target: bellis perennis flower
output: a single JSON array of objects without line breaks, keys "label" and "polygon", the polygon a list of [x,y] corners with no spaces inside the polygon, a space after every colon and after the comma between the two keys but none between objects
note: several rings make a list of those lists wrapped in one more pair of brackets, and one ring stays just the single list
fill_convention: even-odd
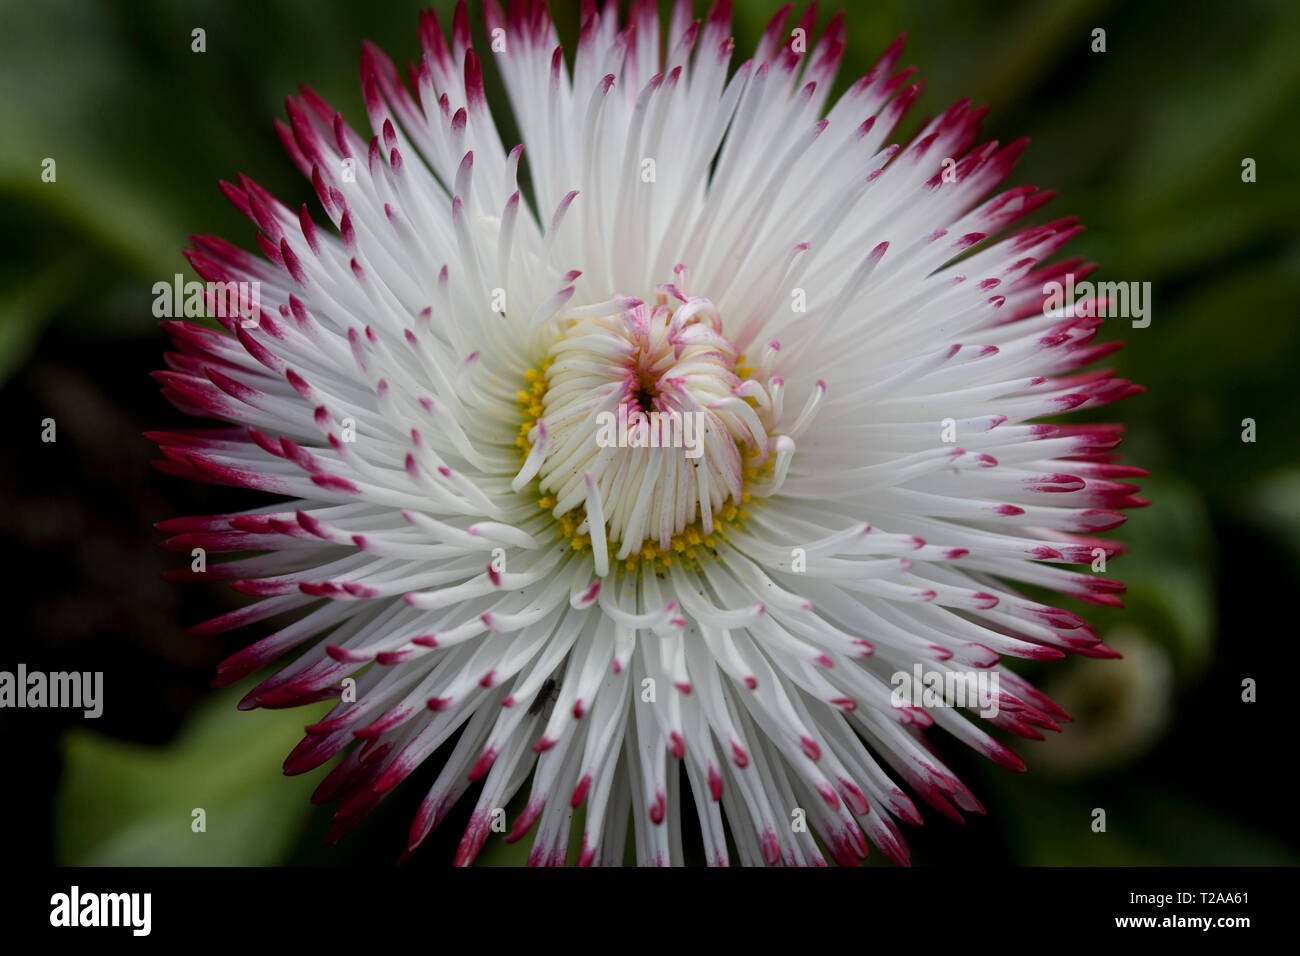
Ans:
[{"label": "bellis perennis flower", "polygon": [[[1050,196],[1028,185],[993,194],[1025,144],[976,143],[980,110],[960,101],[899,148],[889,138],[921,89],[899,65],[901,39],[833,104],[828,96],[846,42],[842,20],[778,12],[750,58],[734,67],[727,2],[697,22],[679,1],[664,33],[654,4],[585,6],[571,64],[542,3],[486,4],[487,53],[476,54],[463,5],[446,35],[432,14],[420,18],[421,59],[405,74],[368,45],[360,71],[373,138],[364,138],[309,89],[289,101],[282,143],[315,190],[328,227],[243,178],[224,192],[256,226],[263,259],[213,237],[195,237],[188,256],[218,307],[229,283],[260,283],[260,313],[224,320],[230,335],[177,321],[162,388],[180,409],[233,427],[157,434],[166,473],[279,495],[255,511],[165,522],[174,549],[253,553],[176,577],[221,578],[259,601],[200,626],[207,634],[297,611],[285,625],[220,665],[218,683],[231,683],[292,652],[291,662],[251,691],[240,706],[280,708],[337,699],[287,759],[286,773],[305,773],[340,755],[316,796],[338,802],[336,838],[437,751],[441,769],[410,830],[413,852],[460,798],[476,801],[456,862],[471,862],[495,829],[512,841],[532,833],[531,863],[563,864],[576,819],[581,822],[580,864],[621,864],[630,834],[639,864],[683,863],[682,821],[696,819],[709,864],[854,863],[873,845],[898,863],[909,857],[898,823],[923,822],[909,793],[948,817],[983,808],[927,745],[931,724],[1013,771],[1025,765],[983,725],[1033,739],[1068,715],[1000,661],[1112,655],[1078,616],[1018,594],[1015,581],[1110,605],[1123,587],[1086,566],[1119,549],[1095,537],[1140,501],[1123,479],[1143,472],[1111,463],[1120,428],[1033,423],[1042,416],[1105,404],[1137,390],[1105,371],[1079,372],[1112,347],[1092,342],[1101,319],[1045,308],[1044,284],[1090,267],[1051,258],[1077,230],[1073,219],[1009,230]],[[997,675],[996,693],[962,708],[898,700],[900,685],[970,673]],[[501,75],[524,145],[505,149],[483,94],[485,60]],[[507,825],[504,807],[528,794]]]}]

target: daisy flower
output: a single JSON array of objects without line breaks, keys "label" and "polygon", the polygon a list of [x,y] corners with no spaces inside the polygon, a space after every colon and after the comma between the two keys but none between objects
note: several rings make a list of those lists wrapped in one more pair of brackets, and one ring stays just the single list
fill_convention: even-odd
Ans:
[{"label": "daisy flower", "polygon": [[[1139,470],[1112,463],[1119,426],[1043,424],[1035,418],[1106,404],[1137,389],[1106,371],[1079,371],[1115,347],[1094,342],[1100,309],[1045,309],[1045,284],[1092,268],[1054,255],[1079,230],[1073,219],[1013,228],[1051,195],[1028,185],[994,193],[1026,144],[976,141],[982,110],[960,101],[899,146],[889,140],[922,88],[900,64],[901,38],[837,100],[828,97],[845,47],[844,20],[778,10],[750,58],[736,66],[725,0],[698,21],[683,1],[661,20],[655,3],[583,5],[577,48],[567,55],[544,3],[488,0],[478,53],[463,4],[446,32],[431,12],[419,18],[420,59],[404,72],[369,44],[360,61],[369,139],[308,88],[289,100],[279,137],[320,201],[294,211],[246,177],[222,189],[256,227],[260,258],[216,237],[194,237],[187,254],[227,332],[176,320],[162,391],[180,409],[226,426],[155,434],[165,473],[274,495],[253,511],[164,522],[171,549],[239,554],[175,577],[225,581],[256,600],[197,628],[207,634],[277,618],[280,627],[218,666],[222,685],[288,657],[240,706],[279,708],[336,700],[284,763],[296,775],[338,758],[315,797],[338,802],[333,838],[343,835],[430,757],[441,768],[410,829],[409,854],[462,798],[475,804],[455,862],[469,864],[492,834],[531,839],[531,864],[562,865],[579,826],[578,864],[682,864],[684,822],[697,827],[709,864],[853,864],[874,846],[897,863],[909,860],[899,823],[922,823],[914,797],[950,818],[983,809],[926,740],[932,725],[1013,771],[1025,765],[987,726],[1033,739],[1069,715],[1001,662],[1113,654],[1078,616],[1020,593],[1021,584],[1115,606],[1123,586],[1086,566],[1119,550],[1095,535],[1121,522]],[[982,673],[997,678],[991,698],[952,707],[952,695],[900,704],[906,685]],[[485,64],[501,78],[524,144],[507,149],[484,95]],[[259,307],[238,311],[236,289],[252,284]]]}]

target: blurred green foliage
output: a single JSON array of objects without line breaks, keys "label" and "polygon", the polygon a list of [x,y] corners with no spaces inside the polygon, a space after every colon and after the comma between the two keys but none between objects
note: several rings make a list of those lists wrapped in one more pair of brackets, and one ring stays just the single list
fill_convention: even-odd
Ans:
[{"label": "blurred green foliage", "polygon": [[164,866],[265,865],[279,863],[299,838],[310,812],[309,797],[316,781],[306,777],[285,778],[279,770],[286,754],[302,739],[303,713],[280,711],[239,712],[235,705],[254,683],[246,680],[241,690],[214,692],[191,715],[187,726],[168,747],[158,748],[114,740],[82,726],[65,733],[62,748],[66,768],[56,809],[56,861],[63,865],[131,865]]},{"label": "blurred green foliage", "polygon": [[[1246,560],[1239,548],[1269,541],[1295,560],[1281,579],[1294,589],[1300,564],[1300,479],[1294,440],[1299,425],[1294,372],[1300,353],[1300,246],[1295,225],[1300,214],[1300,5],[1290,0],[1087,2],[1080,0],[881,0],[848,12],[850,45],[839,89],[866,70],[895,34],[910,32],[905,58],[930,85],[903,134],[962,96],[993,105],[984,131],[1003,141],[1026,134],[1035,140],[1011,179],[1059,189],[1049,215],[1080,215],[1089,228],[1068,250],[1101,263],[1100,278],[1154,283],[1153,324],[1139,331],[1117,321],[1105,331],[1128,341],[1116,367],[1150,391],[1106,413],[1131,425],[1126,458],[1153,470],[1146,494],[1156,503],[1117,533],[1133,547],[1110,571],[1130,584],[1130,608],[1093,615],[1105,635],[1115,628],[1159,658],[1172,676],[1157,706],[1170,708],[1167,734],[1178,735],[1181,699],[1205,682],[1228,637],[1215,592],[1220,573]],[[215,182],[244,172],[295,204],[312,196],[279,147],[270,123],[299,82],[311,85],[364,128],[355,67],[362,37],[377,41],[400,63],[417,56],[416,3],[358,4],[335,0],[199,0],[193,3],[50,0],[0,8],[0,381],[18,374],[51,334],[83,342],[126,337],[159,354],[163,347],[150,310],[152,283],[188,269],[178,251],[190,232],[215,232],[251,248],[253,231],[222,199]],[[306,719],[300,714],[238,714],[227,694],[214,694],[173,744],[157,753],[78,730],[67,734],[58,844],[64,862],[278,862],[301,830],[308,781],[285,781],[277,768]],[[1217,819],[1194,792],[1173,794],[1142,776],[1142,752],[1121,746],[1134,705],[1123,680],[1078,684],[1077,668],[1112,665],[1072,659],[1057,681],[1086,702],[1094,722],[1066,729],[1084,735],[1106,728],[1137,786],[1123,789],[1128,819],[1122,838],[1098,840],[1077,821],[1123,768],[1102,763],[1082,783],[978,773],[1020,862],[1158,863],[1295,861],[1250,821]],[[736,50],[749,50],[777,3],[737,0]],[[490,842],[485,862],[517,862],[526,848]],[[208,839],[190,837],[190,807],[209,807]],[[556,3],[563,33],[573,36],[575,4]],[[1257,162],[1257,183],[1243,183],[1240,164],[1248,156]],[[206,29],[207,53],[190,52],[194,27]],[[1107,30],[1106,53],[1090,51],[1095,27]],[[1240,441],[1244,418],[1257,421],[1258,441]],[[40,179],[46,156],[57,161],[57,183]],[[1203,836],[1193,845],[1180,837],[1189,827]],[[1207,757],[1204,776],[1223,772]]]}]

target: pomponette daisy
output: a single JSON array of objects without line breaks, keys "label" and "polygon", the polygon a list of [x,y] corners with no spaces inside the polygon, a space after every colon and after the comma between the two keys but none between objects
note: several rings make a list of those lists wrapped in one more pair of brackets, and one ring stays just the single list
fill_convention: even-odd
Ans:
[{"label": "pomponette daisy", "polygon": [[[873,845],[898,863],[909,857],[898,823],[922,822],[910,794],[949,817],[983,808],[926,743],[932,724],[1013,771],[1025,766],[985,725],[1032,739],[1067,715],[1000,661],[1113,654],[1078,616],[1021,595],[1018,582],[1109,605],[1123,587],[1087,566],[1119,549],[1093,535],[1120,523],[1141,471],[1112,463],[1119,426],[1035,424],[1034,419],[1118,400],[1137,388],[1105,371],[1079,372],[1114,346],[1095,343],[1099,309],[1045,309],[1045,284],[1091,267],[1052,257],[1077,230],[1074,219],[1011,229],[1051,195],[1026,185],[995,194],[1025,143],[975,145],[981,111],[961,101],[922,127],[904,148],[888,141],[921,88],[899,64],[901,39],[833,104],[827,97],[846,43],[842,19],[778,11],[751,58],[734,67],[726,1],[698,22],[680,1],[662,25],[655,4],[585,6],[570,63],[544,4],[487,2],[480,55],[463,5],[446,34],[431,13],[420,17],[421,60],[405,74],[368,45],[360,69],[372,137],[367,140],[311,90],[289,99],[283,146],[314,186],[323,216],[287,207],[246,177],[224,192],[256,226],[261,258],[214,237],[195,237],[188,254],[229,334],[186,322],[167,323],[176,347],[158,378],[175,406],[229,427],[155,434],[167,473],[276,495],[255,511],[164,522],[172,549],[245,553],[178,578],[221,579],[258,600],[199,627],[206,634],[289,614],[285,625],[219,665],[223,684],[289,656],[240,706],[281,708],[337,699],[286,760],[286,773],[305,773],[339,757],[316,796],[339,801],[334,837],[348,831],[435,751],[442,766],[410,830],[413,852],[459,799],[476,801],[456,862],[470,863],[493,832],[532,839],[530,863],[564,864],[574,825],[582,827],[578,864],[621,864],[630,838],[639,864],[683,863],[683,819],[699,827],[708,863],[854,863]],[[524,145],[505,148],[484,96],[487,61],[502,78]],[[952,676],[996,675],[995,693],[954,708]],[[257,284],[259,308],[234,314],[238,284]],[[922,683],[948,690],[899,699]]]}]

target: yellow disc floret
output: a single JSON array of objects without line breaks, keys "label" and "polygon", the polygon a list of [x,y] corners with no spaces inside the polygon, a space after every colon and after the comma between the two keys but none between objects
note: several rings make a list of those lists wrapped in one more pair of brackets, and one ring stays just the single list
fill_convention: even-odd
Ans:
[{"label": "yellow disc floret", "polygon": [[[706,532],[699,517],[671,538],[666,550],[657,540],[647,539],[638,550],[630,553],[622,562],[631,571],[640,567],[656,572],[663,572],[675,565],[691,568],[707,555],[714,554],[718,543],[727,539],[729,533],[751,515],[747,507],[754,503],[748,491],[743,491],[739,501],[727,501],[713,516],[713,529]],[[522,463],[532,450],[531,436],[543,414],[548,381],[547,373],[553,361],[548,357],[540,365],[525,372],[526,387],[516,392],[521,418],[516,441]],[[580,552],[591,548],[590,534],[576,531],[586,522],[586,509],[578,506],[557,517],[552,513],[558,502],[553,494],[541,494],[536,477],[529,486],[538,508],[554,517],[556,536],[565,541],[572,550]],[[742,486],[749,488],[771,476],[772,461],[763,459],[757,450],[751,450],[744,461]]]}]

